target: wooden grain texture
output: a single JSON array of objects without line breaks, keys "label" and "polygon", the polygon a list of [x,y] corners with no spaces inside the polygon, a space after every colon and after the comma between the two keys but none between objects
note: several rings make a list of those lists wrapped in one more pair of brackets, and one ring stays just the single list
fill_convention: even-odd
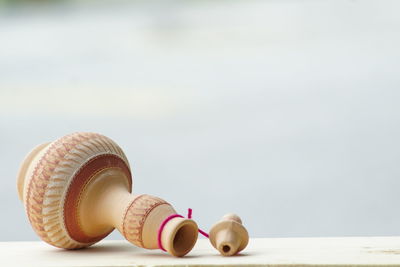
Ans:
[{"label": "wooden grain texture", "polygon": [[272,266],[367,266],[400,266],[400,237],[347,237],[345,238],[277,238],[251,239],[248,246],[240,256],[222,257],[211,245],[206,239],[199,240],[193,250],[186,257],[180,258],[173,257],[163,252],[138,248],[131,245],[126,241],[103,241],[91,247],[81,250],[74,250],[70,251],[54,248],[43,242],[0,242],[0,266],[23,266],[27,267],[40,266],[68,267],[89,266],[93,267],[118,266]]}]

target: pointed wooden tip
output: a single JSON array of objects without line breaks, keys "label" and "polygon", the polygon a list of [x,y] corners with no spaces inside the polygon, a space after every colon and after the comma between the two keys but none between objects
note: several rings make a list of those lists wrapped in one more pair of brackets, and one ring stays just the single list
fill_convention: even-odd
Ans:
[{"label": "pointed wooden tip", "polygon": [[242,224],[240,217],[235,214],[227,214],[210,229],[209,239],[212,245],[224,256],[230,256],[235,255],[244,249],[247,245],[249,240],[249,236],[247,230]]}]

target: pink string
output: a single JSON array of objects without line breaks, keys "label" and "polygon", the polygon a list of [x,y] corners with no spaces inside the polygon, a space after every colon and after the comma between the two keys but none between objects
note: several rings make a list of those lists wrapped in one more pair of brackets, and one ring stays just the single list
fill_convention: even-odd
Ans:
[{"label": "pink string", "polygon": [[[209,237],[208,233],[205,232],[200,229],[198,229],[199,233],[200,233],[207,238],[209,238]],[[188,219],[191,219],[192,217],[192,210],[190,207],[188,210]]]},{"label": "pink string", "polygon": [[[158,241],[158,246],[161,250],[166,251],[162,245],[161,238],[162,232],[166,224],[172,219],[177,217],[184,218],[184,217],[178,214],[174,214],[169,216],[161,223],[161,224],[158,231],[158,237],[157,235]],[[200,233],[207,238],[209,238],[209,235],[205,232],[200,229],[198,229],[199,233]],[[192,210],[190,207],[188,210],[188,214],[187,218],[190,219],[192,218]]]}]

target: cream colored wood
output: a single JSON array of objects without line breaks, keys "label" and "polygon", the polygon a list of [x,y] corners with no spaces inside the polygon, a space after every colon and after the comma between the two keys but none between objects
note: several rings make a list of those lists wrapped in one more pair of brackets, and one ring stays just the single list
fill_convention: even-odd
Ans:
[{"label": "cream colored wood", "polygon": [[[23,183],[23,200],[30,223],[37,234],[46,242],[55,246],[70,249],[80,248],[89,246],[96,242],[80,242],[71,237],[66,227],[64,220],[67,217],[76,213],[77,209],[65,216],[64,211],[64,202],[69,192],[74,191],[72,184],[74,175],[88,162],[92,159],[102,155],[112,155],[119,158],[129,167],[129,164],[123,152],[111,139],[96,133],[75,133],[60,138],[47,144],[41,145],[32,150],[24,160],[22,164],[18,175],[17,182],[18,188]],[[19,188],[18,193],[22,192]]]},{"label": "cream colored wood", "polygon": [[[120,147],[110,139],[102,135],[94,133],[75,133],[60,138],[50,143],[41,145],[33,149],[23,161],[17,179],[18,194],[25,206],[28,217],[33,228],[43,241],[60,248],[73,249],[87,247],[97,242],[103,238],[115,228],[119,230],[127,240],[138,246],[151,249],[158,248],[157,236],[161,223],[169,216],[176,213],[170,204],[159,198],[148,195],[131,195],[131,175],[128,160]],[[197,240],[197,225],[193,220],[183,219],[169,221],[162,233],[165,249],[174,256],[183,256],[191,250]]]},{"label": "cream colored wood", "polygon": [[400,237],[340,237],[336,238],[277,238],[251,239],[246,250],[238,256],[222,257],[206,239],[200,239],[187,257],[179,258],[169,256],[165,253],[160,253],[131,246],[127,241],[104,241],[84,250],[63,250],[49,246],[43,242],[0,242],[0,265],[10,267],[89,267],[154,266],[233,266],[304,267],[317,266],[340,267],[350,266],[355,267],[369,267],[400,266]]},{"label": "cream colored wood", "polygon": [[237,237],[237,234],[227,227],[226,229],[224,226],[224,229],[222,229],[216,233],[215,237],[213,235],[212,238],[216,238],[215,239],[216,249],[224,256],[230,256],[234,255],[239,252],[239,248],[241,243],[241,239]]},{"label": "cream colored wood", "polygon": [[[143,229],[143,241],[144,247],[151,249],[158,249],[158,231],[154,231],[153,229],[158,229],[165,218],[172,214],[175,214],[176,212],[173,208],[173,207],[167,204],[162,204],[151,211],[147,217]],[[164,234],[166,234],[166,231],[164,231]]]},{"label": "cream colored wood", "polygon": [[187,254],[194,246],[197,240],[198,234],[198,229],[197,225],[193,220],[189,220],[182,218],[177,217],[170,220],[165,226],[161,236],[162,245],[166,251],[175,256],[183,256]]},{"label": "cream colored wood", "polygon": [[78,208],[78,212],[80,220],[80,226],[85,233],[91,236],[95,236],[101,233],[107,233],[115,227],[121,229],[123,220],[123,215],[130,204],[133,197],[129,192],[129,185],[125,176],[119,169],[114,168],[110,168],[102,171],[92,178],[84,189]]},{"label": "cream colored wood", "polygon": [[211,229],[209,235],[209,239],[212,245],[224,256],[231,256],[236,254],[243,250],[247,246],[249,238],[248,233],[246,229],[242,224],[240,217],[235,214],[227,214],[223,216],[222,220],[216,223]]},{"label": "cream colored wood", "polygon": [[[28,153],[26,157],[23,161],[20,167],[19,171],[17,175],[17,186],[19,199],[24,202],[26,198],[26,189],[28,188],[27,184],[29,181],[29,179],[32,175],[34,168],[37,164],[37,162],[41,157],[44,153],[49,144],[50,143],[45,143],[39,145],[32,149],[32,151]],[[28,179],[25,178],[28,177]]]}]

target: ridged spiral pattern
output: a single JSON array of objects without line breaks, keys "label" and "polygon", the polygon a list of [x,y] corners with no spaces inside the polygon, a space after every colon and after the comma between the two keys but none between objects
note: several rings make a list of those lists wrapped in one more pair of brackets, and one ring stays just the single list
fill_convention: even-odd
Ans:
[{"label": "ridged spiral pattern", "polygon": [[69,249],[74,249],[89,246],[94,243],[85,243],[79,242],[71,238],[66,229],[63,216],[64,201],[70,185],[76,172],[89,160],[94,157],[104,154],[111,154],[117,156],[123,160],[129,168],[129,164],[125,155],[119,146],[110,139],[102,135],[94,133],[75,133],[63,137],[50,144],[35,167],[28,185],[25,202],[26,211],[32,227],[42,240],[57,247]]}]

